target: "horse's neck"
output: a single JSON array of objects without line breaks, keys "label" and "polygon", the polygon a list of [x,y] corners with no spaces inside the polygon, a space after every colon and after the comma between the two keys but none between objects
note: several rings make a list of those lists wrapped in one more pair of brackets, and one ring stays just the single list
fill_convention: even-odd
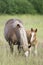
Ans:
[{"label": "horse's neck", "polygon": [[31,31],[29,30],[26,31],[27,35],[27,38],[30,39],[31,35]]}]

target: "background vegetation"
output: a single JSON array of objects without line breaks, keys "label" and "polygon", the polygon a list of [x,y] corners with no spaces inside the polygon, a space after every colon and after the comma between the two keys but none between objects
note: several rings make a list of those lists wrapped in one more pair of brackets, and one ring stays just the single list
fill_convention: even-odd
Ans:
[{"label": "background vegetation", "polygon": [[37,14],[35,13],[43,14],[43,0],[0,0],[0,13],[11,14]]}]

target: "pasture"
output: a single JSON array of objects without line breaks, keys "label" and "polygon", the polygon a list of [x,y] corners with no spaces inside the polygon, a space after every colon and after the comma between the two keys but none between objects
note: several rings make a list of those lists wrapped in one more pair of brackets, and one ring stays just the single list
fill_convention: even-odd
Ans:
[{"label": "pasture", "polygon": [[[0,15],[0,65],[43,65],[43,15]],[[37,28],[38,30],[37,34],[38,44],[39,42],[38,49],[38,55],[36,56],[33,55],[35,54],[30,54],[32,55],[27,58],[24,57],[22,53],[20,54],[18,54],[17,46],[14,46],[14,51],[13,56],[10,52],[9,45],[8,44],[4,38],[4,28],[5,24],[8,19],[12,19],[10,18],[17,18],[23,21],[23,24],[26,29],[28,29],[35,28],[33,29]],[[26,61],[26,59],[27,59],[27,60]]]}]

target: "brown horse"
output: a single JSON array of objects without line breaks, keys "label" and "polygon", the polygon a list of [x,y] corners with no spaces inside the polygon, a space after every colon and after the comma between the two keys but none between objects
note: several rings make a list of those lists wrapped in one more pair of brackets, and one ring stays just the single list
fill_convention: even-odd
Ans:
[{"label": "brown horse", "polygon": [[36,28],[35,31],[32,27],[31,30],[26,30],[28,41],[28,42],[30,46],[29,45],[30,51],[31,54],[31,47],[34,47],[35,48],[35,52],[34,52],[36,56],[37,54],[37,47],[38,45],[37,40],[37,36],[36,38],[37,34],[36,36],[37,30]]},{"label": "brown horse", "polygon": [[11,19],[7,21],[5,25],[4,31],[4,35],[6,40],[9,44],[12,52],[13,50],[13,45],[17,44],[18,46],[18,50],[21,46],[22,47],[24,51],[26,56],[28,56],[28,42],[25,29],[22,23],[19,19]]}]

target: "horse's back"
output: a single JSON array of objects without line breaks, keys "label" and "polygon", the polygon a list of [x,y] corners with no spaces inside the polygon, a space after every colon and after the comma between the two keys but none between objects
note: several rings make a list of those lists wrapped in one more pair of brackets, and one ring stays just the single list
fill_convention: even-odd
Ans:
[{"label": "horse's back", "polygon": [[6,23],[5,25],[4,32],[5,39],[8,40],[8,38],[12,36],[13,36],[16,32],[17,36],[19,36],[18,29],[16,31],[16,25],[19,23],[23,24],[22,23],[22,21],[18,19],[9,19]]},{"label": "horse's back", "polygon": [[15,23],[17,21],[20,23],[22,23],[22,21],[18,19],[9,19],[6,23],[5,25]]}]

